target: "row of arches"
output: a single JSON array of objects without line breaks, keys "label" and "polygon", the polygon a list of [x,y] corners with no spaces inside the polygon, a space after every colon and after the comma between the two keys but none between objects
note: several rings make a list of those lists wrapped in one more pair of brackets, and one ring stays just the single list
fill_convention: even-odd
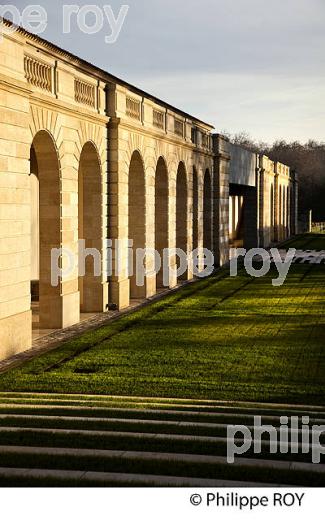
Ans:
[{"label": "row of arches", "polygon": [[289,186],[279,185],[278,191],[277,202],[275,199],[275,190],[273,182],[270,187],[270,216],[271,238],[272,243],[277,240],[283,240],[289,236],[291,232],[291,209],[292,193]]},{"label": "row of arches", "polygon": [[[192,194],[190,198],[188,176],[184,162],[179,162],[176,178],[176,198],[175,247],[189,254],[189,230],[191,230],[191,249],[195,250],[200,246],[212,250],[212,181],[209,169],[205,171],[203,182],[203,195],[202,222],[200,222],[199,181],[197,169],[193,166],[192,183]],[[128,175],[129,182],[128,211],[128,239],[132,240],[133,251],[146,248],[146,214],[147,210],[146,195],[145,169],[143,160],[139,152],[134,151],[131,158]],[[170,213],[171,193],[169,173],[164,157],[160,157],[157,162],[155,174],[154,217],[154,248],[162,260],[164,250],[170,248],[170,237],[173,231],[171,222],[169,217]],[[130,298],[146,297],[146,286],[139,287],[136,283],[135,265],[134,264],[130,278]],[[163,272],[161,267],[156,274],[156,286],[158,290],[163,287]],[[179,276],[179,280],[188,276],[187,271]],[[180,260],[177,256],[176,268],[178,269]],[[201,241],[199,231],[202,227]],[[136,257],[133,253],[133,263]],[[191,217],[193,222],[188,222]]]},{"label": "row of arches", "polygon": [[270,217],[271,239],[272,242],[279,240],[283,240],[290,236],[291,230],[291,213],[292,193],[289,186],[287,186],[280,184],[278,189],[277,202],[275,199],[275,190],[273,182],[270,187]]},{"label": "row of arches", "polygon": [[[102,279],[94,274],[94,259],[90,256],[85,258],[85,275],[78,277],[78,261],[70,277],[58,284],[53,284],[53,268],[51,256],[52,251],[66,244],[72,253],[78,257],[78,241],[83,239],[85,248],[94,248],[101,253],[103,247],[102,234],[103,226],[101,210],[102,188],[102,180],[101,165],[96,148],[93,143],[87,142],[82,149],[79,162],[77,190],[73,189],[62,194],[59,156],[52,136],[45,130],[37,133],[32,142],[30,153],[31,222],[31,289],[34,329],[57,329],[63,327],[65,320],[62,299],[63,293],[79,291],[80,297],[80,311],[84,313],[103,311],[101,295]],[[62,258],[59,267],[64,268]],[[77,201],[74,199],[77,191]],[[74,281],[77,280],[77,288]]]},{"label": "row of arches", "polygon": [[280,229],[279,238],[283,239],[287,238],[290,234],[290,222],[290,191],[289,186],[279,185],[279,225]]},{"label": "row of arches", "polygon": [[[34,137],[30,152],[31,220],[31,283],[33,319],[38,329],[58,329],[64,326],[64,307],[62,300],[64,294],[79,293],[81,314],[103,312],[103,284],[106,280],[94,272],[94,255],[86,255],[84,274],[78,277],[78,268],[54,287],[52,281],[51,250],[65,245],[70,246],[75,256],[79,258],[78,241],[82,240],[86,249],[103,253],[104,242],[109,236],[107,218],[103,202],[103,179],[105,175],[95,144],[88,140],[82,148],[78,164],[78,177],[73,188],[62,190],[59,155],[54,140],[48,131],[41,130]],[[194,249],[202,246],[211,249],[212,243],[212,180],[209,168],[205,171],[201,186],[197,170],[193,168],[192,177],[193,189],[190,190],[189,179],[184,162],[179,162],[176,180],[176,194],[172,194],[170,178],[165,159],[161,156],[156,164],[154,195],[154,230],[154,247],[162,258],[163,251],[173,245],[188,253],[189,246]],[[149,204],[146,188],[146,173],[142,156],[136,150],[131,156],[128,174],[128,238],[133,241],[133,250],[147,248]],[[142,298],[146,296],[146,286],[137,286],[135,274],[130,274],[129,298]],[[162,288],[164,280],[161,268],[156,275],[156,288]],[[175,222],[171,217],[171,206],[175,202]]]}]

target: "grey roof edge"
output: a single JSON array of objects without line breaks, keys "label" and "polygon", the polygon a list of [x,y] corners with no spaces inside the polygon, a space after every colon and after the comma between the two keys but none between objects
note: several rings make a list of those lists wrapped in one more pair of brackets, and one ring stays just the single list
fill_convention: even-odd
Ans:
[{"label": "grey roof edge", "polygon": [[109,81],[114,82],[129,89],[140,96],[145,97],[160,105],[164,105],[166,108],[179,114],[186,118],[190,119],[195,123],[208,127],[212,131],[215,127],[184,111],[155,96],[108,72],[76,55],[41,37],[28,31],[21,26],[16,25],[12,21],[0,17],[0,25],[2,23],[10,27],[15,27],[16,31],[32,40],[41,44],[57,53],[70,58],[76,62],[76,64],[92,69],[105,80],[105,78]]}]

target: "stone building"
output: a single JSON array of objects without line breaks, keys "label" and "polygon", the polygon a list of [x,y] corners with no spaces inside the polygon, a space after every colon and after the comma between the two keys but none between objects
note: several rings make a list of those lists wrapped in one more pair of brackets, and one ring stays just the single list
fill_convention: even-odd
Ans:
[{"label": "stone building", "polygon": [[[22,29],[3,35],[0,49],[0,360],[32,346],[32,330],[43,331],[64,328],[78,322],[81,315],[104,312],[112,302],[121,309],[129,306],[131,298],[149,298],[163,285],[161,271],[155,272],[153,255],[145,257],[147,275],[141,287],[129,273],[129,256],[128,239],[133,240],[133,248],[162,250],[180,248],[187,253],[205,247],[213,251],[216,265],[225,264],[229,258],[229,244],[241,243],[249,247],[279,241],[296,232],[297,184],[289,168],[232,146],[221,135],[212,135],[213,127]],[[60,248],[69,251],[73,258],[73,267],[55,286],[52,281],[51,250]],[[100,275],[94,273],[92,256],[87,257],[84,276],[79,276],[78,263],[81,239],[85,246],[99,253]],[[177,286],[177,255],[169,256],[168,287]],[[119,259],[119,272],[108,273],[108,254],[114,262]],[[63,255],[59,259],[64,273],[70,260]],[[193,271],[190,261],[183,278],[192,279]]]}]

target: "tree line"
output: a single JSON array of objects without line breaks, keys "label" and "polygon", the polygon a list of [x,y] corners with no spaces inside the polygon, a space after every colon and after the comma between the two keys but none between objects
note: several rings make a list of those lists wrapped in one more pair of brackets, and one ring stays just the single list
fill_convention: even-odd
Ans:
[{"label": "tree line", "polygon": [[251,138],[248,133],[242,132],[234,135],[224,132],[231,142],[259,154],[265,154],[273,160],[283,163],[289,166],[298,173],[299,187],[299,213],[306,212],[312,208],[313,214],[313,221],[318,222],[325,222],[325,142],[310,140],[304,144],[298,141],[287,142],[286,140],[277,140],[272,145],[262,142],[258,142]]}]

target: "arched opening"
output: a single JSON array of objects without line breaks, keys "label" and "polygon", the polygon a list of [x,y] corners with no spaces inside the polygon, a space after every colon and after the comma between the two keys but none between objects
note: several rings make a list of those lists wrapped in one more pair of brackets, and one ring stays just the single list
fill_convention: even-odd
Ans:
[{"label": "arched opening", "polygon": [[199,208],[198,199],[199,201],[198,194],[198,176],[197,171],[195,167],[193,167],[193,251],[197,249],[199,245],[199,240],[198,242],[199,234],[198,228],[199,220]]},{"label": "arched opening", "polygon": [[79,277],[80,306],[83,313],[102,312],[104,311],[102,276],[102,264],[101,260],[102,252],[102,237],[103,233],[102,208],[101,167],[97,151],[93,143],[89,142],[83,146],[80,158],[78,177],[78,237],[79,241],[83,240],[83,247],[79,248],[80,253],[85,248],[92,251],[87,256],[83,255],[79,257],[79,267],[82,273]]},{"label": "arched opening", "polygon": [[[166,164],[162,156],[158,161],[156,170],[155,183],[155,249],[160,255],[162,265],[163,265],[163,250],[168,248],[168,173]],[[162,266],[157,274],[157,278],[156,281],[158,289],[164,287],[163,272]]]},{"label": "arched opening", "polygon": [[[184,252],[188,255],[187,217],[188,213],[188,200],[187,178],[186,171],[184,163],[180,162],[177,173],[176,190],[176,247]],[[186,272],[179,276],[178,277],[179,280],[187,278],[188,268]],[[180,266],[180,260],[177,256],[177,270]]]},{"label": "arched opening", "polygon": [[206,170],[204,177],[204,185],[203,208],[203,246],[205,249],[212,250],[212,200],[211,177],[209,171],[210,170]]},{"label": "arched opening", "polygon": [[132,156],[129,168],[129,186],[128,209],[128,239],[133,241],[133,251],[132,260],[133,264],[130,276],[130,298],[144,298],[146,295],[146,285],[141,286],[137,285],[136,276],[136,253],[137,249],[144,249],[146,245],[145,212],[145,172],[142,158],[139,152],[135,151]]},{"label": "arched opening", "polygon": [[45,131],[40,131],[35,135],[30,152],[30,178],[31,200],[31,286],[33,321],[33,327],[35,335],[39,334],[38,329],[57,329],[62,327],[62,304],[60,284],[53,286],[51,282],[51,250],[60,247],[61,240],[60,233],[60,170],[58,156],[54,143],[49,133]]}]

